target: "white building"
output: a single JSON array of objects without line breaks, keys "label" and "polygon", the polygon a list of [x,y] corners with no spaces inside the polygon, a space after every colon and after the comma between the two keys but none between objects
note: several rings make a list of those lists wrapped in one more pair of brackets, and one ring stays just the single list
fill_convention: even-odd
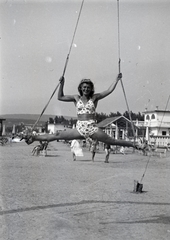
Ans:
[{"label": "white building", "polygon": [[170,144],[170,111],[166,111],[155,109],[157,110],[151,111],[147,111],[147,109],[144,113],[144,125],[146,128],[146,137],[148,137],[149,142],[154,143],[159,146],[165,146],[168,144]]},{"label": "white building", "polygon": [[66,126],[65,126],[61,124],[48,124],[48,130],[50,134],[54,134],[58,131],[62,131],[66,129]]}]

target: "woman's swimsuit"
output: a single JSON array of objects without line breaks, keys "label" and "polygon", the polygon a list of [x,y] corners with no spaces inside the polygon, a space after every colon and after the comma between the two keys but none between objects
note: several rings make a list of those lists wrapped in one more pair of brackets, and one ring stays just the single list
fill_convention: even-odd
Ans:
[{"label": "woman's swimsuit", "polygon": [[86,104],[85,105],[81,99],[80,98],[77,102],[76,106],[77,114],[77,115],[86,114],[95,114],[95,108],[94,103],[90,98]]},{"label": "woman's swimsuit", "polygon": [[[96,125],[95,120],[91,119],[92,120],[87,120],[83,121],[79,120],[77,121],[76,128],[80,134],[86,138],[87,138],[91,137],[94,133],[98,131],[98,127]],[[90,98],[89,100],[85,105],[81,99],[79,99],[76,105],[77,115],[86,114],[95,114],[95,106],[92,100]]]}]

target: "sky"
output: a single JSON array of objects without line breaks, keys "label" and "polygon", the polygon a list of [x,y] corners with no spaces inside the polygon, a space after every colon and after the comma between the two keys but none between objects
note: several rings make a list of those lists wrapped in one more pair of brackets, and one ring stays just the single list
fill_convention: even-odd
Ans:
[{"label": "sky", "polygon": [[[40,114],[49,100],[63,72],[69,50],[71,49],[65,75],[65,94],[78,94],[77,87],[82,78],[89,78],[95,83],[95,92],[100,92],[107,89],[116,78],[118,73],[118,61],[120,56],[123,86],[125,91],[125,96],[120,81],[113,93],[98,103],[97,113],[103,113],[118,112],[123,113],[129,109],[136,113],[155,109],[157,105],[160,110],[165,110],[170,93],[170,69],[169,65],[170,53],[170,0],[118,0],[84,0],[73,43],[73,37],[81,6],[83,0],[33,0],[0,0],[0,115],[9,114]],[[76,116],[74,104],[57,101],[57,91],[49,104],[44,114],[71,116]],[[170,111],[170,102],[166,108]],[[128,107],[125,100],[126,95]]]}]

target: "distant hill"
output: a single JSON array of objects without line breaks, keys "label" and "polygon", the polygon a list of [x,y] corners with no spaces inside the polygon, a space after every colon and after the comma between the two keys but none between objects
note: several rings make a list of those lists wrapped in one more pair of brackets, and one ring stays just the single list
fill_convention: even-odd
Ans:
[{"label": "distant hill", "polygon": [[[7,114],[3,115],[0,115],[0,118],[2,118],[6,119],[5,124],[7,126],[13,125],[14,124],[18,124],[22,122],[28,124],[34,124],[39,117],[41,115],[37,114]],[[49,118],[53,118],[57,115],[49,115],[45,114],[47,115],[42,115],[42,117],[40,119],[39,124],[43,124],[49,120]],[[70,120],[72,117],[72,119],[76,119],[76,117],[67,116],[63,116],[66,120]]]}]

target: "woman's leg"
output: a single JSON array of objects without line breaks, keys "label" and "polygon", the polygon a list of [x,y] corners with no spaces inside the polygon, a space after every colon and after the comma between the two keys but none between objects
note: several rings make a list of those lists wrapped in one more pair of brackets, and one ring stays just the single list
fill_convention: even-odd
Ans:
[{"label": "woman's leg", "polygon": [[93,139],[97,139],[97,140],[105,143],[111,145],[125,146],[130,147],[136,147],[134,143],[134,142],[122,140],[117,140],[112,138],[100,129],[98,129],[98,131],[94,133],[91,137]]},{"label": "woman's leg", "polygon": [[73,161],[76,161],[76,156],[74,152],[73,153]]},{"label": "woman's leg", "polygon": [[95,153],[95,151],[93,151],[92,154],[92,161],[94,161]]},{"label": "woman's leg", "polygon": [[105,149],[105,154],[106,152],[105,159],[105,163],[108,162],[108,156],[109,152],[108,154],[108,149]]},{"label": "woman's leg", "polygon": [[30,144],[35,141],[45,141],[49,142],[57,140],[67,140],[80,139],[84,139],[84,137],[80,135],[80,133],[76,130],[78,129],[70,129],[62,131],[55,133],[57,134],[50,134],[36,135],[26,136],[26,143],[29,144]]},{"label": "woman's leg", "polygon": [[108,159],[109,161],[109,154],[108,152],[105,158],[105,163],[109,163]]},{"label": "woman's leg", "polygon": [[109,159],[110,153],[111,150],[109,149],[105,149],[106,154],[105,159],[105,163],[109,163]]}]

